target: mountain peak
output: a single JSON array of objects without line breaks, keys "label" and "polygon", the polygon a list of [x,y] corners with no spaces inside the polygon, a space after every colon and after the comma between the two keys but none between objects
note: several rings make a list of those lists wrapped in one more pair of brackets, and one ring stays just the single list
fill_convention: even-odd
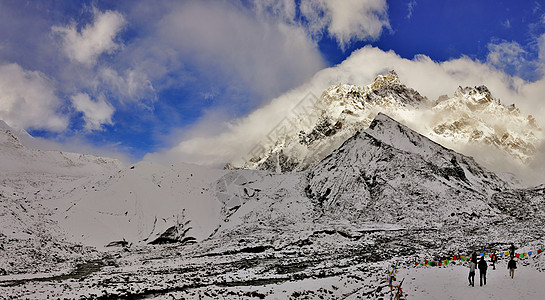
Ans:
[{"label": "mountain peak", "polygon": [[487,104],[494,101],[494,99],[489,89],[486,86],[482,85],[480,86],[470,87],[466,87],[462,88],[460,85],[454,93],[454,97],[466,100],[466,101],[471,102],[475,104]]},{"label": "mountain peak", "polygon": [[446,149],[442,146],[430,140],[426,137],[416,132],[385,114],[379,113],[371,123],[368,129],[364,130],[367,134],[378,140],[380,140],[393,147],[400,150],[417,154],[420,156],[428,158]]},{"label": "mountain peak", "polygon": [[396,84],[401,84],[399,77],[395,71],[391,70],[387,75],[378,75],[371,86],[372,89],[376,90],[381,88],[387,85]]}]

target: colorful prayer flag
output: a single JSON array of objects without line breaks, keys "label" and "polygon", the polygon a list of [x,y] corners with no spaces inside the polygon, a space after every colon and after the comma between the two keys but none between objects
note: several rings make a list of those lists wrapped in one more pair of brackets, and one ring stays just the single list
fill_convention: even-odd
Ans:
[{"label": "colorful prayer flag", "polygon": [[520,258],[520,254],[516,253],[515,252],[515,257]]},{"label": "colorful prayer flag", "polygon": [[539,249],[537,250],[537,254],[540,254],[542,251],[543,250]]},{"label": "colorful prayer flag", "polygon": [[530,252],[529,250],[528,255],[531,256],[533,252],[531,250]]}]

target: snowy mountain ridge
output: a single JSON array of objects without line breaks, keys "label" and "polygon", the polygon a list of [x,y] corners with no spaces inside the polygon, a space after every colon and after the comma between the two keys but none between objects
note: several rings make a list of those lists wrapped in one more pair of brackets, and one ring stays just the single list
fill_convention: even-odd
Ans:
[{"label": "snowy mountain ridge", "polygon": [[263,169],[277,172],[296,171],[304,170],[322,159],[338,147],[347,139],[361,129],[367,128],[378,112],[383,112],[396,117],[407,113],[425,103],[426,99],[413,89],[408,88],[400,82],[396,72],[392,71],[386,75],[379,75],[372,84],[363,87],[339,83],[326,89],[318,99],[311,99],[313,105],[309,112],[298,114],[297,118],[290,122],[293,126],[287,128],[283,126],[281,133],[273,143],[260,146],[265,150],[241,165],[231,164],[231,168]]},{"label": "snowy mountain ridge", "polygon": [[[525,116],[513,105],[506,107],[493,97],[490,91],[484,86],[459,88],[455,91],[453,97],[444,96],[433,102],[424,97],[414,90],[403,85],[395,72],[392,71],[386,75],[378,75],[373,83],[363,87],[339,83],[326,89],[319,98],[315,99],[314,106],[307,115],[300,114],[289,122],[289,126],[279,123],[279,134],[272,136],[273,140],[267,141],[255,148],[264,149],[240,164],[234,163],[228,164],[228,168],[260,169],[281,172],[305,170],[324,158],[359,130],[367,128],[379,112],[385,113],[406,125],[417,126],[424,135],[439,143],[447,145],[463,153],[467,145],[484,146],[499,150],[523,164],[529,163],[544,137],[542,130],[531,115]],[[481,162],[493,166],[488,157],[475,157]]]},{"label": "snowy mountain ridge", "polygon": [[499,100],[493,98],[491,93],[485,86],[463,88],[459,87],[454,93],[454,97],[439,102],[431,109],[435,114],[443,117],[429,123],[432,130],[431,136],[438,136],[440,141],[447,140],[460,145],[475,143],[489,145],[502,150],[512,157],[525,163],[529,162],[535,153],[536,149],[543,140],[543,132],[532,115],[524,116],[514,104],[507,106],[502,105]]},{"label": "snowy mountain ridge", "polygon": [[46,173],[55,174],[61,176],[86,177],[98,174],[107,173],[121,169],[123,166],[119,160],[91,155],[57,151],[46,151],[26,148],[22,140],[32,138],[25,130],[16,130],[10,127],[4,122],[0,120],[0,160],[3,164],[2,169],[3,176],[11,177],[15,174],[28,173]]},{"label": "snowy mountain ridge", "polygon": [[[407,226],[417,226],[431,222],[439,225],[449,219],[459,222],[468,222],[459,217],[452,218],[451,214],[457,215],[484,214],[488,209],[486,203],[491,194],[510,188],[509,183],[505,182],[495,174],[481,167],[472,159],[445,148],[406,127],[380,112],[368,129],[360,131],[322,161],[309,169],[308,182],[305,192],[322,210],[322,214],[335,218],[342,216],[351,216],[350,222],[371,221],[375,222],[386,221]],[[439,207],[436,211],[428,210],[432,207]]]}]

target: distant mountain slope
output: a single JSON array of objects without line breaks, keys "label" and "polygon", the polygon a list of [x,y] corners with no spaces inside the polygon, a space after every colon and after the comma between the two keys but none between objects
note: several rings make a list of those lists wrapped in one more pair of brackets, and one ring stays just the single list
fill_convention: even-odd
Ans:
[{"label": "distant mountain slope", "polygon": [[33,138],[24,131],[15,130],[0,120],[0,246],[0,273],[33,272],[51,271],[51,266],[55,264],[59,268],[70,266],[76,260],[84,256],[92,257],[94,251],[87,251],[84,247],[67,242],[65,238],[66,228],[59,228],[52,215],[56,208],[53,202],[63,197],[94,176],[107,177],[120,170],[122,166],[121,162],[115,159],[99,157],[88,155],[55,151],[44,151],[27,148],[20,140]]},{"label": "distant mountain slope", "polygon": [[226,171],[210,169],[194,165],[182,164],[166,166],[142,162],[106,177],[97,177],[82,184],[66,195],[51,202],[55,208],[54,217],[70,236],[71,240],[102,248],[111,242],[143,243],[186,242],[200,241],[208,237],[219,224],[222,219],[221,211],[223,204],[216,196],[217,191],[213,187]]},{"label": "distant mountain slope", "polygon": [[11,174],[32,173],[44,173],[55,174],[64,176],[83,177],[110,172],[118,170],[122,167],[122,163],[116,159],[101,157],[90,155],[56,151],[46,151],[31,149],[24,146],[19,135],[29,135],[26,132],[14,130],[2,121],[0,121],[0,170],[3,175]]},{"label": "distant mountain slope", "polygon": [[313,105],[307,111],[301,112],[296,119],[287,121],[288,125],[280,124],[279,134],[272,134],[273,139],[269,144],[259,145],[265,150],[239,167],[253,169],[263,169],[277,172],[296,171],[304,170],[325,157],[358,131],[363,128],[367,128],[378,112],[383,112],[396,116],[412,110],[426,103],[426,99],[416,91],[407,87],[400,82],[396,73],[392,71],[385,76],[379,75],[372,84],[362,87],[340,83],[330,87],[323,92],[319,99],[305,99],[301,105]]},{"label": "distant mountain slope", "polygon": [[449,141],[456,145],[479,144],[490,145],[507,153],[516,160],[526,163],[533,158],[537,147],[543,139],[543,132],[531,115],[525,116],[514,105],[506,106],[500,103],[500,100],[493,98],[492,94],[485,85],[477,87],[459,87],[452,98],[439,100],[432,108],[433,115],[440,116],[433,119],[429,125],[432,130],[430,137],[440,137],[442,141]]}]

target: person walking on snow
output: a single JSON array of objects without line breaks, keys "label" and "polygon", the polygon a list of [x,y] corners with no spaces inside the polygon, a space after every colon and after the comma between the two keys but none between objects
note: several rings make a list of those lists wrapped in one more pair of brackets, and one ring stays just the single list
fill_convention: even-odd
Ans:
[{"label": "person walking on snow", "polygon": [[469,264],[469,277],[468,275],[469,285],[473,287],[474,287],[474,281],[476,265],[473,261],[470,261]]},{"label": "person walking on snow", "polygon": [[509,254],[510,252],[510,256],[511,260],[513,257],[514,259],[515,253],[516,248],[513,243],[511,243],[511,245],[509,249],[510,250]]},{"label": "person walking on snow", "polygon": [[508,263],[507,267],[509,270],[509,274],[513,280],[514,277],[515,269],[517,268],[516,264],[516,260],[515,262],[514,258],[511,258],[509,262]]},{"label": "person walking on snow", "polygon": [[496,253],[492,253],[494,254],[490,254],[492,255],[490,256],[493,269],[494,271],[495,269],[495,264],[497,261],[497,257]]},{"label": "person walking on snow", "polygon": [[484,281],[484,285],[487,285],[486,284],[486,275],[487,267],[488,267],[483,255],[480,260],[478,264],[478,268],[480,272],[480,286],[482,286],[483,284],[483,279]]}]

